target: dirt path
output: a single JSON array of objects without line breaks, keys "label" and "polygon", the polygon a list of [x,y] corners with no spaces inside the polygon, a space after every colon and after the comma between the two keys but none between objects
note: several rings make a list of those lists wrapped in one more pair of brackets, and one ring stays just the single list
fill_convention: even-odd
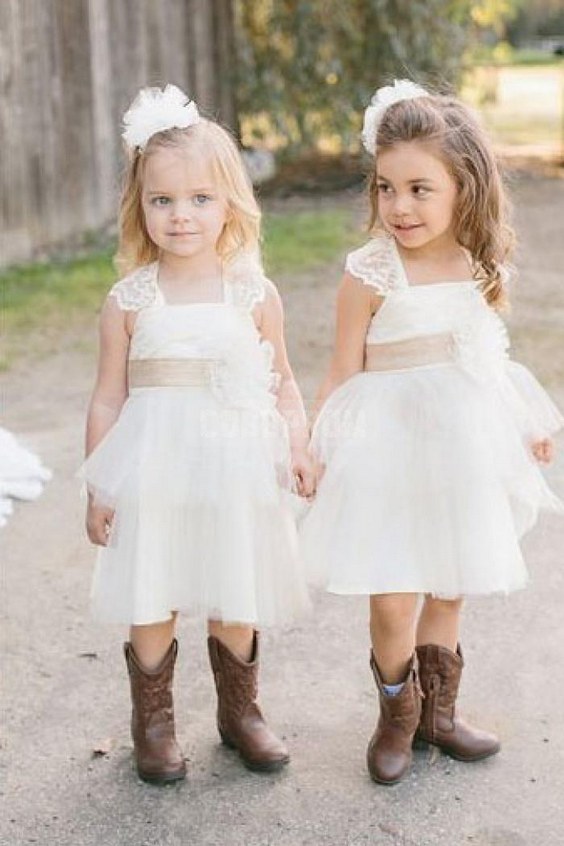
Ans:
[{"label": "dirt path", "polygon": [[[391,790],[370,783],[364,767],[365,747],[376,717],[376,699],[368,669],[365,600],[316,596],[316,616],[293,629],[264,637],[263,704],[273,723],[287,738],[294,760],[286,773],[273,778],[249,774],[218,744],[214,726],[212,680],[206,664],[204,631],[194,621],[182,620],[177,695],[178,732],[189,759],[190,776],[184,785],[162,791],[139,783],[132,774],[128,730],[128,693],[120,649],[123,630],[94,627],[88,617],[88,592],[93,553],[82,536],[82,504],[73,475],[81,456],[84,412],[94,373],[94,326],[69,329],[53,356],[28,357],[4,378],[4,426],[24,437],[56,474],[38,502],[19,506],[0,538],[3,550],[1,633],[3,651],[0,844],[10,846],[33,843],[63,846],[319,846],[463,846],[561,846],[564,827],[564,676],[561,659],[564,624],[562,615],[564,520],[546,519],[525,544],[532,577],[530,588],[507,599],[497,598],[469,602],[463,631],[467,666],[461,699],[466,713],[500,732],[505,745],[498,759],[471,766],[418,752],[411,777]],[[564,408],[564,316],[563,247],[564,182],[537,177],[517,180],[518,224],[522,241],[518,263],[521,273],[510,320],[516,356],[538,373]],[[290,353],[306,396],[310,399],[328,358],[334,289],[341,269],[336,265],[312,275],[279,280],[286,304]],[[564,455],[562,451],[549,475],[557,491],[564,496]],[[108,755],[93,756],[94,748],[110,746]]]}]

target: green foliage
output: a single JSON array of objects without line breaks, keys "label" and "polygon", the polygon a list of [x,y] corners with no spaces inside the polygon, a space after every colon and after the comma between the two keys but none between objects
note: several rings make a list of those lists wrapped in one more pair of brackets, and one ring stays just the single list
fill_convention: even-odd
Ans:
[{"label": "green foliage", "polygon": [[504,34],[507,23],[517,17],[520,7],[524,5],[524,0],[481,0],[472,4],[471,17],[476,25],[484,29],[491,29],[499,36]]},{"label": "green foliage", "polygon": [[564,32],[564,6],[561,0],[522,0],[518,4],[518,13],[508,24],[508,35],[513,44],[519,44],[539,37],[554,36],[561,36]]},{"label": "green foliage", "polygon": [[264,230],[264,251],[265,267],[274,277],[282,273],[303,272],[332,261],[340,251],[350,246],[358,233],[354,232],[350,215],[341,209],[329,211],[303,211],[295,213],[288,212],[272,213],[266,216]]},{"label": "green foliage", "polygon": [[472,51],[472,67],[481,66],[525,66],[529,65],[556,66],[562,65],[563,59],[550,52],[537,49],[530,49],[526,48],[520,49],[513,48],[507,41],[501,41],[493,46],[483,45]]},{"label": "green foliage", "polygon": [[254,123],[255,136],[261,133],[277,137],[280,143],[291,148],[313,148],[322,136],[339,136],[345,149],[357,141],[362,111],[376,88],[394,77],[412,77],[442,87],[455,85],[459,77],[461,59],[471,25],[471,0],[347,0],[257,0],[251,3],[238,0],[236,4],[236,26],[239,60],[238,103],[241,116],[268,115],[260,131]]},{"label": "green foliage", "polygon": [[[95,314],[99,309],[107,292],[117,277],[111,261],[112,251],[106,250],[76,260],[26,265],[9,269],[0,274],[3,309],[3,327],[11,343],[16,335],[26,335],[31,331],[61,329],[72,320]],[[266,213],[264,220],[264,250],[266,267],[273,275],[310,270],[332,260],[353,241],[352,226],[349,215],[344,210],[314,211],[294,211]]]},{"label": "green foliage", "polygon": [[0,275],[0,287],[2,291],[3,315],[5,328],[9,331],[28,329],[40,325],[45,321],[60,323],[66,321],[72,314],[89,310],[94,311],[100,306],[105,292],[115,279],[110,250],[73,261],[33,264],[11,268]]}]

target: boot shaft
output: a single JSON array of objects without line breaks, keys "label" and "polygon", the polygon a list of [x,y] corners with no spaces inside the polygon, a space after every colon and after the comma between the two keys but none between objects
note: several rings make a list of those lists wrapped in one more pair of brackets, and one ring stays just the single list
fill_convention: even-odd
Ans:
[{"label": "boot shaft", "polygon": [[407,674],[401,691],[392,697],[386,694],[384,687],[384,683],[376,663],[373,653],[371,651],[370,664],[379,694],[380,714],[382,719],[393,724],[408,734],[414,732],[418,724],[421,707],[421,691],[418,678],[416,658],[414,654],[410,660]]},{"label": "boot shaft", "polygon": [[248,663],[234,655],[218,638],[211,636],[208,639],[209,656],[216,686],[218,703],[217,710],[217,723],[219,732],[224,744],[237,750],[246,766],[252,770],[263,771],[276,771],[289,762],[288,752],[285,746],[268,727],[256,701],[258,692],[259,636],[255,631],[251,659]]},{"label": "boot shaft", "polygon": [[412,758],[412,741],[419,722],[421,710],[421,696],[417,676],[415,654],[410,661],[407,675],[401,690],[394,696],[387,695],[373,653],[371,653],[370,664],[379,694],[380,712],[378,722],[367,750],[367,766],[372,779],[381,784],[394,784],[402,778],[409,768]]},{"label": "boot shaft", "polygon": [[422,715],[418,733],[419,738],[435,745],[456,759],[469,762],[483,759],[497,753],[500,748],[499,740],[494,734],[474,727],[459,716],[456,710],[456,703],[462,670],[464,664],[460,645],[455,653],[444,647],[434,644],[417,647],[421,681],[424,695]]},{"label": "boot shaft", "polygon": [[251,703],[255,702],[258,693],[259,635],[255,631],[253,641],[251,661],[245,662],[227,648],[219,639],[213,636],[208,636],[208,651],[218,698],[218,720],[223,723],[223,718],[241,717]]},{"label": "boot shaft", "polygon": [[130,643],[124,643],[124,653],[130,682],[132,706],[132,732],[136,735],[147,731],[152,727],[164,723],[174,723],[173,714],[173,682],[174,670],[178,649],[177,639],[173,639],[169,649],[158,666],[154,670],[148,671],[142,667]]},{"label": "boot shaft", "polygon": [[151,671],[145,670],[140,664],[131,644],[126,642],[123,647],[130,682],[132,707],[131,730],[134,747],[134,753],[138,774],[143,780],[153,783],[162,784],[185,778],[186,765],[179,746],[176,741],[173,699],[173,676],[178,646],[175,638],[158,667]]},{"label": "boot shaft", "polygon": [[429,736],[433,736],[437,730],[451,731],[453,727],[455,715],[455,709],[464,663],[460,645],[455,653],[445,647],[435,644],[430,644],[416,647],[419,666],[419,676],[424,698],[422,720],[426,732]]}]

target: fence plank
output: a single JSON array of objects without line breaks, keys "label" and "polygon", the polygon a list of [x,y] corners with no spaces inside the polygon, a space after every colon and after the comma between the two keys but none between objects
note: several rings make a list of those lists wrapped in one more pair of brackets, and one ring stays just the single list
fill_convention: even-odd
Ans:
[{"label": "fence plank", "polygon": [[1,0],[0,5],[0,134],[4,144],[0,161],[0,266],[30,259],[58,245],[78,240],[88,231],[104,227],[114,217],[121,161],[120,117],[139,87],[174,82],[200,102],[201,106],[236,127],[231,74],[225,72],[230,52],[230,0],[18,0]]}]

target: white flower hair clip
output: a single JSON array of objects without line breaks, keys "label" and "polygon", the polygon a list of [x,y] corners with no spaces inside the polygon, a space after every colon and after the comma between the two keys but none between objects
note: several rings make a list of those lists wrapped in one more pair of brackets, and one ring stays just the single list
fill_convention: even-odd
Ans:
[{"label": "white flower hair clip", "polygon": [[157,133],[172,128],[185,128],[198,123],[200,119],[196,104],[180,89],[176,85],[169,84],[162,90],[157,87],[148,87],[141,90],[123,117],[124,130],[122,137],[130,149],[138,148],[143,150],[150,138]]},{"label": "white flower hair clip", "polygon": [[392,105],[400,101],[414,99],[430,95],[425,89],[406,79],[394,80],[393,86],[386,86],[379,88],[373,96],[369,105],[365,110],[362,136],[362,141],[365,148],[370,154],[374,155],[376,150],[377,131],[386,110]]}]

